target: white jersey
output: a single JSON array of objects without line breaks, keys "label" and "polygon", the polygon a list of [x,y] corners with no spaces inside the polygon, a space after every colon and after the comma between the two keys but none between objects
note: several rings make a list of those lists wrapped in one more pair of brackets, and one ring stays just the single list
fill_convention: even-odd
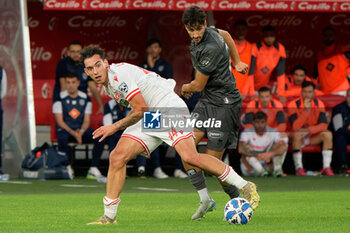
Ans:
[{"label": "white jersey", "polygon": [[280,133],[275,129],[271,128],[267,126],[266,129],[265,133],[262,135],[258,135],[255,131],[254,127],[250,127],[250,128],[244,130],[241,134],[240,138],[240,142],[243,142],[249,144],[252,148],[253,151],[258,152],[268,152],[271,148],[273,144],[279,142],[279,141],[283,141],[288,144],[288,138],[284,137],[285,138],[282,138]]},{"label": "white jersey", "polygon": [[129,102],[133,97],[139,93],[141,93],[148,107],[167,107],[166,98],[169,94],[174,93],[174,89],[176,82],[172,79],[166,79],[153,72],[149,71],[137,66],[131,64],[125,63],[117,63],[109,66],[108,73],[109,84],[105,89],[106,93],[112,98],[113,98],[119,103],[125,106],[130,107]]}]

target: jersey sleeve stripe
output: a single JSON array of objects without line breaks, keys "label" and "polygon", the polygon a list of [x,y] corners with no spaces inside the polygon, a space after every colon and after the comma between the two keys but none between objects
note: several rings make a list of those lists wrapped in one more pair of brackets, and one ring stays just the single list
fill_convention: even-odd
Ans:
[{"label": "jersey sleeve stripe", "polygon": [[142,92],[138,89],[140,88],[138,88],[129,93],[126,97],[127,101],[129,101],[137,94]]}]

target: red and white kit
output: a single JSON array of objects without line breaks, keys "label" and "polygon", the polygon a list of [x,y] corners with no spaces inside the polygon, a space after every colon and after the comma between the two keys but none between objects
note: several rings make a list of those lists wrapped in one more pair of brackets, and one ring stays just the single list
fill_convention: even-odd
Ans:
[{"label": "red and white kit", "polygon": [[[131,64],[125,63],[118,63],[110,65],[108,72],[109,85],[104,89],[108,95],[119,103],[125,106],[129,106],[129,101],[136,95],[141,93],[143,98],[150,109],[161,109],[159,113],[163,114],[165,113],[161,111],[166,108],[167,114],[178,114],[180,109],[183,116],[189,116],[190,114],[186,105],[182,99],[173,91],[176,83],[173,79],[166,79],[161,77],[157,74]],[[140,143],[146,151],[142,154],[149,157],[151,152],[159,146],[163,141],[171,146],[175,146],[180,140],[191,137],[193,136],[192,129],[185,131],[179,128],[173,127],[169,127],[168,130],[154,131],[147,131],[143,130],[143,119],[126,129],[121,137],[128,137]]]}]

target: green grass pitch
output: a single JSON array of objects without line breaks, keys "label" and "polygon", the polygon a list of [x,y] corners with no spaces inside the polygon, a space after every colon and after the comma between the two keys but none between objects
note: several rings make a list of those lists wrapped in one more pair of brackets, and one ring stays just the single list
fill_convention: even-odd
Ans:
[{"label": "green grass pitch", "polygon": [[289,176],[281,179],[269,178],[258,178],[250,179],[258,185],[261,202],[250,223],[246,225],[230,225],[223,220],[223,208],[228,198],[222,191],[217,181],[212,177],[207,177],[207,183],[212,196],[217,204],[217,209],[207,214],[206,218],[200,221],[191,221],[190,217],[196,210],[199,200],[197,195],[187,179],[183,180],[171,178],[166,180],[127,178],[118,211],[118,224],[114,225],[86,226],[86,223],[98,219],[103,213],[102,199],[105,191],[105,185],[89,180],[82,179],[51,181],[11,180],[16,183],[0,183],[0,232],[121,232],[168,233],[175,232],[188,233],[211,232],[215,233],[228,232],[241,232],[245,233],[274,232],[282,233],[286,232],[307,233],[334,232],[339,233],[350,232],[350,177],[299,177]]}]

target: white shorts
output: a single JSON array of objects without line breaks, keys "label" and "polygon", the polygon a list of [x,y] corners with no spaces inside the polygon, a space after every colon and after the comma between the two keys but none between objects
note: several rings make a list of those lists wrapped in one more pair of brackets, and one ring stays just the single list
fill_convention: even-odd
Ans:
[{"label": "white shorts", "polygon": [[242,174],[244,175],[242,176],[251,176],[253,177],[260,176],[260,173],[253,168],[251,170],[247,170],[249,169],[241,162],[240,166]]},{"label": "white shorts", "polygon": [[[175,127],[164,127],[158,130],[145,130],[144,127],[144,118],[135,124],[127,128],[124,132],[121,137],[126,137],[134,140],[140,143],[144,150],[145,151],[140,154],[147,157],[163,142],[164,142],[173,147],[180,141],[194,136],[193,133],[193,128],[185,127],[187,128],[174,126]],[[164,100],[159,104],[163,107],[157,107],[162,115],[168,114],[177,115],[181,114],[181,118],[190,117],[190,114],[186,105],[183,100],[174,93]],[[151,108],[153,112],[156,111],[155,108]]]}]

